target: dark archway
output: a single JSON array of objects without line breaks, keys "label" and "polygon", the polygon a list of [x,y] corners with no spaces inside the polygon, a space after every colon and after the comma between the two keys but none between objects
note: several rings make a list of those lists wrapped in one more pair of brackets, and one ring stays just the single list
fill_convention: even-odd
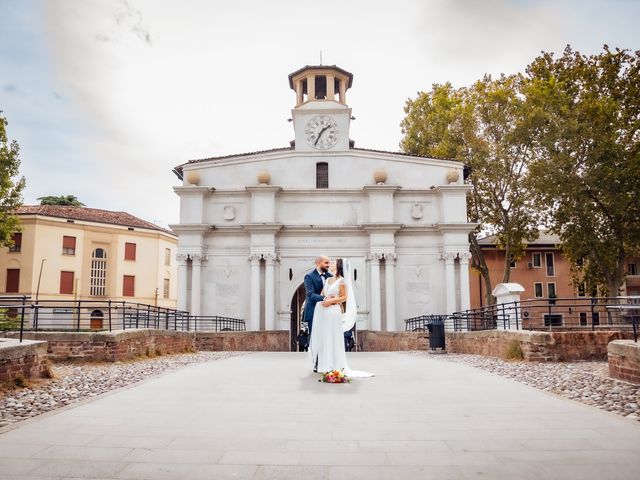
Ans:
[{"label": "dark archway", "polygon": [[294,293],[291,302],[291,313],[290,336],[290,351],[298,351],[298,346],[297,339],[302,324],[304,304],[306,296],[306,292],[303,284],[301,284]]},{"label": "dark archway", "polygon": [[90,328],[93,329],[103,329],[103,323],[104,315],[102,311],[100,310],[94,310],[91,312],[90,319]]}]

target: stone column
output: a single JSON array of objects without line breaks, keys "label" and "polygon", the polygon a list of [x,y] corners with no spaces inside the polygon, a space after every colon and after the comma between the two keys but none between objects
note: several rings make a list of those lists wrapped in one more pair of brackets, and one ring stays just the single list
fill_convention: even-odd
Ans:
[{"label": "stone column", "polygon": [[308,100],[313,101],[311,100],[315,100],[315,74],[313,75],[309,75],[307,78],[307,88]]},{"label": "stone column", "polygon": [[461,311],[470,310],[470,296],[469,273],[469,261],[471,254],[468,252],[463,252],[459,254],[460,282],[460,307]]},{"label": "stone column", "polygon": [[386,298],[386,331],[394,331],[397,329],[396,320],[395,289],[395,262],[397,258],[395,254],[385,254],[385,276]]},{"label": "stone column", "polygon": [[204,255],[197,254],[192,256],[192,279],[191,302],[191,315],[197,316],[201,315],[201,268],[206,259]]},{"label": "stone column", "polygon": [[334,100],[335,98],[335,77],[332,75],[327,75],[326,78],[326,98],[329,100]]},{"label": "stone column", "polygon": [[178,264],[178,288],[177,309],[182,311],[186,311],[188,302],[187,301],[187,274],[188,272],[187,267],[188,255],[184,254],[178,254],[176,257]]},{"label": "stone column", "polygon": [[253,254],[249,256],[251,268],[251,286],[249,295],[250,297],[250,316],[247,330],[254,331],[258,331],[260,327],[260,265],[261,255]]},{"label": "stone column", "polygon": [[450,315],[456,310],[455,279],[454,265],[455,253],[447,252],[441,255],[445,262],[445,310],[444,314]]},{"label": "stone column", "polygon": [[265,271],[265,330],[275,330],[275,263],[277,259],[276,255],[272,254],[267,254],[265,257],[265,262],[266,266]]},{"label": "stone column", "polygon": [[381,312],[380,269],[380,254],[375,253],[368,256],[371,266],[371,284],[370,288],[371,308],[371,330],[376,331],[381,331]]},{"label": "stone column", "polygon": [[339,102],[342,103],[346,103],[346,80],[342,79],[339,82]]},{"label": "stone column", "polygon": [[297,80],[295,85],[296,85],[297,104],[295,105],[297,106],[303,103],[303,91],[302,84],[301,80]]}]

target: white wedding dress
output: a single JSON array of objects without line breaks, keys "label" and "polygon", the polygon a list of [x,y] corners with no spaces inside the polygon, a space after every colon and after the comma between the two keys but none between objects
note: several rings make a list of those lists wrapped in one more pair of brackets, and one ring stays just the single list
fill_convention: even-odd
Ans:
[{"label": "white wedding dress", "polygon": [[[374,373],[351,370],[348,365],[345,350],[343,330],[343,314],[340,305],[332,305],[328,307],[323,307],[320,301],[315,306],[309,351],[314,366],[317,358],[317,372],[326,372],[334,370],[343,370],[348,377],[373,377]],[[340,292],[340,285],[345,282],[343,278],[339,278],[332,283],[325,286],[324,297],[339,296]],[[355,305],[355,301],[349,302]]]}]

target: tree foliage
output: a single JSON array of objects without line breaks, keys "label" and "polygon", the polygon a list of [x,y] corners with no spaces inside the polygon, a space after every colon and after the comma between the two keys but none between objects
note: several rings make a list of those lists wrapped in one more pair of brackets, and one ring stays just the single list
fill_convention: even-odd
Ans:
[{"label": "tree foliage", "polygon": [[41,205],[49,205],[72,206],[86,206],[78,200],[76,196],[72,195],[60,195],[58,196],[47,196],[39,197],[38,199]]},{"label": "tree foliage", "polygon": [[577,281],[586,281],[589,290],[600,284],[606,286],[609,295],[617,296],[625,277],[625,259],[640,252],[640,53],[617,49],[613,52],[606,45],[601,53],[587,56],[573,50],[568,46],[560,57],[544,52],[527,67],[523,90],[530,108],[530,119],[535,128],[535,161],[532,165],[532,178],[541,201],[547,208],[546,220],[553,231],[560,236],[564,252],[573,265]]},{"label": "tree foliage", "polygon": [[8,124],[6,118],[0,115],[0,245],[5,246],[12,246],[12,234],[20,229],[19,217],[15,214],[15,210],[22,204],[22,192],[25,186],[25,181],[24,177],[18,178],[20,165],[18,144],[15,140],[9,141],[7,135],[6,128]]},{"label": "tree foliage", "polygon": [[517,75],[494,78],[486,76],[469,87],[455,89],[448,83],[441,85],[435,84],[430,92],[420,92],[416,98],[407,100],[405,107],[406,116],[401,125],[404,136],[400,145],[403,151],[413,154],[458,159],[470,167],[470,174],[467,181],[473,186],[467,201],[469,221],[479,224],[476,230],[470,234],[472,265],[483,277],[488,303],[494,303],[491,295],[492,287],[488,269],[477,239],[480,232],[496,234],[497,245],[506,251],[502,282],[508,282],[510,275],[510,261],[522,258],[527,242],[538,236],[538,216],[531,193],[528,166],[532,158],[532,147],[528,107],[521,94],[522,77]]}]

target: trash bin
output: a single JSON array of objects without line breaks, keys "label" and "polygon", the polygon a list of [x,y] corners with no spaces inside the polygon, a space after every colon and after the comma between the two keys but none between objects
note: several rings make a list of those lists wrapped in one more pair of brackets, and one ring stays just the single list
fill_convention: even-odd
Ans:
[{"label": "trash bin", "polygon": [[429,347],[431,350],[442,349],[444,352],[445,346],[445,327],[443,319],[432,319],[427,326],[429,333]]}]

